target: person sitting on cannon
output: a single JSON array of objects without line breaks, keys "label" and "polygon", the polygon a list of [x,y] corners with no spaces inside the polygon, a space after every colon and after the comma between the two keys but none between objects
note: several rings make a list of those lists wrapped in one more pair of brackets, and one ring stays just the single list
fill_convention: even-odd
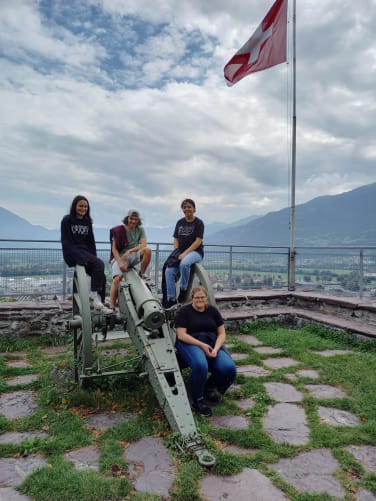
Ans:
[{"label": "person sitting on cannon", "polygon": [[[176,304],[185,302],[187,294],[187,290],[191,268],[193,264],[201,262],[204,255],[203,239],[204,233],[204,224],[202,220],[195,215],[196,207],[195,202],[191,199],[185,199],[181,204],[181,208],[185,216],[178,220],[175,227],[173,235],[173,242],[174,250],[172,255],[176,255],[176,263],[167,264],[165,269],[166,297],[165,308],[171,308]],[[180,290],[178,298],[176,298],[176,279],[180,273]]]},{"label": "person sitting on cannon", "polygon": [[72,266],[81,265],[85,267],[86,272],[91,278],[91,287],[90,298],[91,304],[94,309],[106,314],[112,313],[112,310],[103,304],[105,299],[106,279],[104,272],[104,263],[97,255],[96,246],[90,213],[90,205],[88,199],[81,195],[77,195],[72,201],[69,214],[65,215],[61,222],[61,241],[64,260],[68,266]]},{"label": "person sitting on cannon", "polygon": [[151,250],[147,245],[147,240],[144,228],[143,228],[140,214],[138,210],[134,209],[130,209],[127,216],[123,219],[122,224],[114,227],[110,229],[110,237],[111,247],[110,262],[112,269],[112,274],[113,280],[110,292],[110,305],[112,309],[116,309],[118,296],[118,288],[125,272],[140,263],[140,276],[144,278],[151,259]]}]

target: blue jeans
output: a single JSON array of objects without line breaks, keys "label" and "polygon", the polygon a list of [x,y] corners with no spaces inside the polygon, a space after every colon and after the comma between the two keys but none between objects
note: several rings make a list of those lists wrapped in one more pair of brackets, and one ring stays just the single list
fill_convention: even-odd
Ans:
[{"label": "blue jeans", "polygon": [[175,284],[177,275],[180,271],[180,289],[187,289],[190,273],[191,266],[196,263],[201,262],[202,257],[197,251],[192,251],[180,261],[179,267],[170,267],[166,268],[165,274],[167,291],[167,298],[170,299],[176,298],[176,288]]},{"label": "blue jeans", "polygon": [[[177,340],[176,345],[178,357],[187,365],[191,368],[189,379],[189,386],[192,399],[196,400],[204,397],[205,389],[217,389],[222,395],[229,388],[234,381],[236,376],[236,368],[235,364],[226,348],[223,345],[218,352],[216,358],[207,358],[204,352],[200,347]],[[211,376],[207,378],[209,371]]]}]

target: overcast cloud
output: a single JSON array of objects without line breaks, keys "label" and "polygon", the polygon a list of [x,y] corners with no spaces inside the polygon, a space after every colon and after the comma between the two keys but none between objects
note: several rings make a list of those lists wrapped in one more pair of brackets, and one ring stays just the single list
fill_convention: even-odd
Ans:
[{"label": "overcast cloud", "polygon": [[[140,209],[146,226],[172,226],[180,215],[180,201],[187,197],[196,200],[199,215],[206,223],[236,221],[245,217],[281,209],[290,205],[291,64],[283,64],[247,77],[231,88],[226,86],[223,76],[223,66],[252,34],[272,4],[274,0],[79,0],[1,0],[0,6],[0,126],[1,206],[36,224],[51,228],[57,228],[73,197],[80,192],[89,198],[96,227],[110,227],[117,224],[130,207]],[[296,204],[302,203],[322,195],[338,194],[375,181],[376,142],[375,137],[376,99],[376,0],[297,0],[297,153]]]}]

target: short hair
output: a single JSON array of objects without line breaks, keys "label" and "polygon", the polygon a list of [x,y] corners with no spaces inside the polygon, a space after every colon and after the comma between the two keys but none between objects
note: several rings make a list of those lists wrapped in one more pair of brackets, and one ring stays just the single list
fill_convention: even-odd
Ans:
[{"label": "short hair", "polygon": [[187,203],[191,205],[196,209],[196,207],[195,202],[191,199],[187,198],[189,199],[184,199],[181,204],[181,208],[183,208],[183,206]]}]

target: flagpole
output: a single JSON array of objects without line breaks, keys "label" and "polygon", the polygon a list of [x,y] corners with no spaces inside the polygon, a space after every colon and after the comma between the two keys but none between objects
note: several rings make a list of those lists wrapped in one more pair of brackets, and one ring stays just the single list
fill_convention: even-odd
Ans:
[{"label": "flagpole", "polygon": [[296,0],[293,0],[292,25],[292,124],[291,167],[291,191],[290,195],[291,199],[290,204],[290,239],[289,262],[289,277],[288,290],[295,290],[295,258],[296,254],[295,249],[295,195],[296,173]]}]

